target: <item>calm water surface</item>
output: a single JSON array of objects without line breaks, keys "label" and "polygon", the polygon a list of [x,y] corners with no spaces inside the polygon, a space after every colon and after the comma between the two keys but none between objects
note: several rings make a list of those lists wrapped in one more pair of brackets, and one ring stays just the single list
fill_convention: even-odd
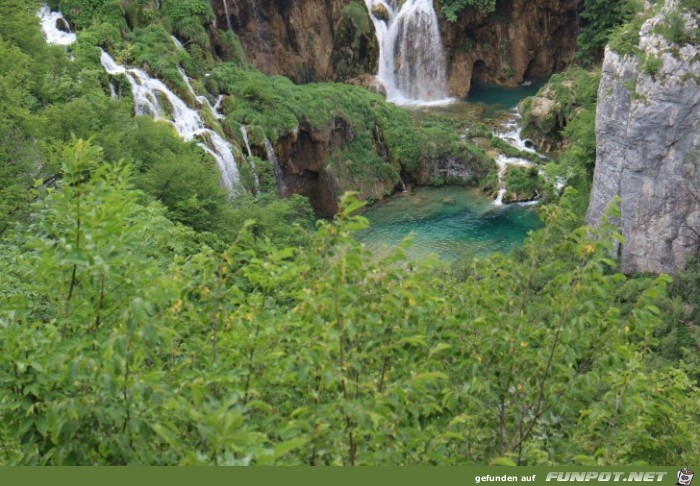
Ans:
[{"label": "calm water surface", "polygon": [[505,252],[522,243],[528,231],[539,228],[541,223],[537,214],[532,208],[516,205],[497,207],[477,189],[449,186],[440,188],[422,187],[411,192],[399,194],[368,209],[364,214],[371,222],[370,228],[361,232],[357,237],[376,254],[381,256],[400,243],[408,234],[413,234],[413,245],[408,251],[409,258],[418,259],[433,254],[448,262],[454,261],[464,255],[484,256],[494,252]]}]

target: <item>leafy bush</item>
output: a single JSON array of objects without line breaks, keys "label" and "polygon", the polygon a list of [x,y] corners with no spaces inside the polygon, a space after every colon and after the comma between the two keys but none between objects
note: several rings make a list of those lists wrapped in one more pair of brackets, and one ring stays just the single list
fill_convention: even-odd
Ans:
[{"label": "leafy bush", "polygon": [[[619,29],[633,18],[643,7],[638,0],[585,0],[581,17],[584,22],[579,33],[578,41],[578,58],[587,63],[593,63],[601,58],[605,47],[609,40],[620,48],[622,43],[629,43],[636,47],[639,29],[636,33],[628,29],[624,29],[625,35],[620,34]],[[610,38],[616,30],[614,41]],[[624,47],[625,51],[630,47]]]},{"label": "leafy bush", "polygon": [[476,9],[483,14],[487,14],[495,11],[496,7],[496,0],[443,0],[442,5],[442,12],[450,22],[455,22],[460,12],[467,7],[471,7]]}]

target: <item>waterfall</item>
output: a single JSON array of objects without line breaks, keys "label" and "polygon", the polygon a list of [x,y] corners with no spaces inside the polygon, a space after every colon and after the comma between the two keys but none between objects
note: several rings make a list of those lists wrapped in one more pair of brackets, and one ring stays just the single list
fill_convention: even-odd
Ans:
[{"label": "waterfall", "polygon": [[[206,127],[199,112],[191,108],[162,82],[158,79],[152,78],[143,70],[134,68],[128,69],[115,62],[108,53],[102,50],[101,63],[109,75],[124,75],[127,79],[131,86],[137,115],[149,115],[158,120],[165,120],[172,124],[178,133],[185,141],[198,140],[198,145],[215,159],[221,173],[223,186],[231,192],[239,180],[238,170],[231,145],[216,132]],[[165,118],[163,110],[158,95],[165,98],[170,106],[170,118]]]},{"label": "waterfall", "polygon": [[452,101],[447,97],[446,78],[446,57],[443,49],[437,14],[434,9],[432,0],[406,0],[399,9],[395,0],[364,0],[374,24],[380,48],[379,68],[377,75],[386,88],[388,101],[398,104],[443,104]]},{"label": "waterfall", "polygon": [[401,191],[405,193],[408,192],[407,188],[402,178],[400,177],[399,176],[399,181],[402,189],[403,190]]},{"label": "waterfall", "polygon": [[282,169],[276,156],[274,148],[270,141],[266,138],[264,141],[264,145],[266,150],[266,154],[268,159],[273,165],[273,172],[275,177],[277,193],[280,196],[284,195],[287,191],[286,185],[284,182]]},{"label": "waterfall", "polygon": [[247,129],[245,125],[241,125],[240,129],[243,136],[248,155],[248,159],[247,159],[250,164],[252,170],[255,186],[256,192],[259,193],[260,189],[259,178],[257,174],[257,171],[250,144]]},{"label": "waterfall", "polygon": [[215,103],[213,108],[215,113],[215,114],[220,115],[223,119],[223,115],[220,114],[219,110],[222,102],[224,98],[224,95],[220,95]]},{"label": "waterfall", "polygon": [[507,121],[501,126],[501,130],[495,132],[495,135],[501,138],[512,146],[520,150],[532,153],[537,153],[531,141],[524,139],[522,139],[520,134],[522,129],[520,115],[516,112],[513,119]]},{"label": "waterfall", "polygon": [[498,206],[503,206],[503,199],[507,191],[505,184],[505,176],[507,171],[510,166],[517,166],[529,168],[535,165],[531,162],[520,158],[510,157],[500,154],[496,159],[496,163],[498,167],[499,191],[494,204]]},{"label": "waterfall", "polygon": [[224,7],[225,15],[226,17],[227,27],[229,31],[233,31],[232,23],[231,22],[230,15],[228,7],[228,0],[222,0]]},{"label": "waterfall", "polygon": [[179,39],[178,39],[173,35],[171,35],[171,38],[173,42],[178,50],[183,50],[185,49],[183,44],[181,43]]},{"label": "waterfall", "polygon": [[68,46],[72,44],[77,40],[77,36],[71,32],[66,32],[58,28],[57,23],[62,22],[68,29],[68,23],[60,12],[52,12],[48,5],[44,4],[40,8],[36,15],[40,20],[42,30],[48,43],[54,45]]},{"label": "waterfall", "polygon": [[113,82],[111,80],[109,83],[110,92],[110,96],[113,100],[114,99],[118,98],[118,96]]}]

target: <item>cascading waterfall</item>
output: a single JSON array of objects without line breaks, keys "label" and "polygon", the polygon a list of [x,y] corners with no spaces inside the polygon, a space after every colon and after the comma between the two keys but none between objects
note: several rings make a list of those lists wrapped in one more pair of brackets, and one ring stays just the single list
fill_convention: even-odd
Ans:
[{"label": "cascading waterfall", "polygon": [[67,27],[68,23],[60,12],[52,12],[48,5],[44,4],[40,8],[36,15],[40,18],[41,24],[41,28],[46,38],[47,43],[54,45],[68,46],[76,42],[77,38],[76,34],[70,32],[66,32],[58,28],[57,24],[61,22]]},{"label": "cascading waterfall", "polygon": [[[545,161],[546,158],[537,152],[534,148],[531,142],[522,138],[520,134],[522,128],[520,122],[520,115],[516,112],[513,119],[506,122],[501,126],[501,130],[494,133],[497,136],[505,141],[513,147],[519,150],[536,154]],[[494,205],[503,206],[503,199],[507,191],[504,178],[509,167],[514,166],[529,168],[535,165],[531,161],[516,157],[511,157],[501,154],[496,158],[496,163],[498,168],[499,191]]]},{"label": "cascading waterfall", "polygon": [[266,138],[264,141],[264,146],[266,150],[266,154],[268,159],[273,165],[273,172],[275,177],[277,193],[280,196],[284,195],[287,191],[286,185],[284,182],[282,169],[276,156],[274,147],[270,141]]},{"label": "cascading waterfall", "polygon": [[504,206],[503,199],[507,191],[504,179],[507,171],[510,166],[518,166],[528,168],[534,165],[532,162],[520,158],[510,157],[500,154],[496,159],[496,163],[498,167],[499,191],[494,204],[498,206]]},{"label": "cascading waterfall", "polygon": [[218,111],[219,100],[217,100],[217,104],[213,107],[207,97],[203,95],[197,95],[191,83],[190,79],[182,68],[178,68],[188,89],[200,106],[205,106],[209,108],[209,109],[216,119],[223,119],[226,117]]},{"label": "cascading waterfall", "polygon": [[[215,159],[221,173],[222,183],[225,188],[232,192],[239,180],[239,174],[231,145],[216,132],[206,127],[199,112],[191,108],[162,82],[151,77],[141,69],[133,68],[128,69],[115,62],[108,53],[102,51],[101,62],[107,73],[114,76],[124,74],[131,86],[137,115],[149,115],[158,120],[165,120],[172,124],[180,136],[186,141],[199,140],[198,145]],[[158,94],[166,98],[170,106],[170,119],[164,117],[164,111],[160,103]]]},{"label": "cascading waterfall", "polygon": [[246,125],[241,125],[240,127],[248,154],[248,162],[250,163],[253,175],[256,192],[259,193],[260,189],[259,178],[257,174],[257,171],[250,144]]},{"label": "cascading waterfall", "polygon": [[403,105],[420,104],[443,104],[452,101],[448,98],[446,86],[446,58],[442,44],[437,15],[433,6],[433,0],[406,0],[399,9],[396,0],[364,0],[374,24],[380,48],[379,68],[377,76],[386,88],[388,101]]}]

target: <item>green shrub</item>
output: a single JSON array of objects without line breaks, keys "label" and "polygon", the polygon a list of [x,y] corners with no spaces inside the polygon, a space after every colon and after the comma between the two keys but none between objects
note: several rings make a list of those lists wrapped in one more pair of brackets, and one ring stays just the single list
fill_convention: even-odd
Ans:
[{"label": "green shrub", "polygon": [[644,72],[652,76],[657,75],[662,67],[663,63],[662,59],[655,55],[651,55],[644,58],[642,67]]},{"label": "green shrub", "polygon": [[665,14],[663,22],[656,26],[655,32],[659,33],[668,41],[672,43],[679,44],[689,43],[694,41],[694,37],[691,32],[686,30],[686,20],[682,10],[677,8]]}]

